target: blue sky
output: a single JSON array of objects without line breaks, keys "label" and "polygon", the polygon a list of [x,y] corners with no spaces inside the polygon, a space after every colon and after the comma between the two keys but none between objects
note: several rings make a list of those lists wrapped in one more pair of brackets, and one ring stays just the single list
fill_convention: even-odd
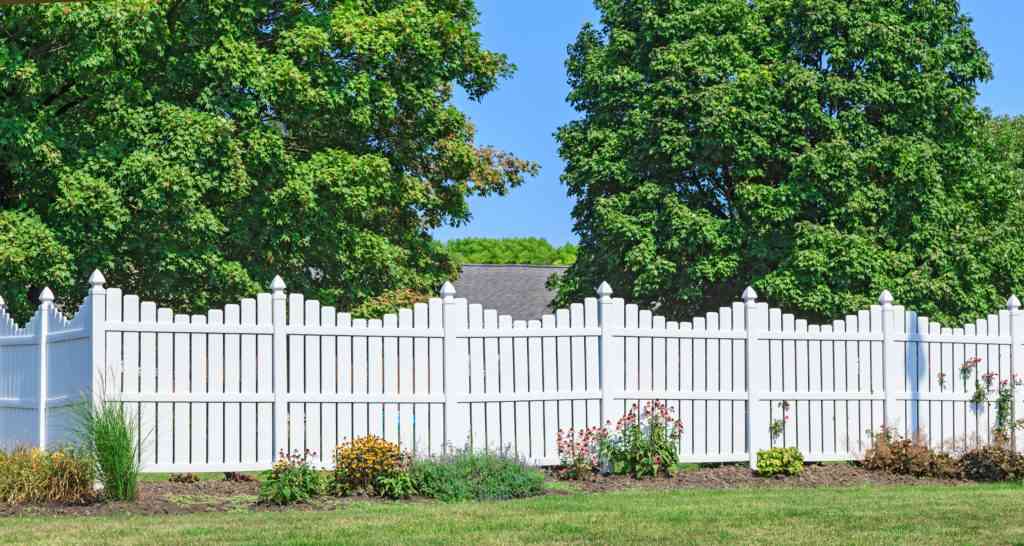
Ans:
[{"label": "blue sky", "polygon": [[[576,241],[570,214],[573,203],[558,179],[563,167],[553,135],[557,127],[578,116],[564,100],[569,90],[563,66],[566,50],[585,21],[597,21],[598,16],[591,0],[477,0],[482,19],[478,28],[486,48],[507,54],[518,68],[514,76],[478,103],[457,96],[456,104],[468,114],[477,127],[477,143],[495,146],[539,163],[542,171],[505,197],[473,198],[470,202],[473,218],[468,224],[457,228],[443,228],[434,233],[437,238],[539,236],[557,244]],[[978,102],[998,114],[1023,115],[1024,61],[1020,46],[1020,21],[1024,20],[1024,2],[981,0],[961,0],[962,9],[974,18],[974,29],[994,65],[995,78],[981,87]]]}]

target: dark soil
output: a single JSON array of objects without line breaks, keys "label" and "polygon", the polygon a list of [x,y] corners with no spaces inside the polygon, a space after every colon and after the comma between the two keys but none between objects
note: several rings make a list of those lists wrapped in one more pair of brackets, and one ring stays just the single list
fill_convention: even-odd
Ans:
[{"label": "dark soil", "polygon": [[267,506],[256,504],[259,482],[244,482],[207,480],[194,483],[152,482],[139,482],[139,496],[136,502],[107,502],[100,500],[92,504],[80,505],[49,504],[45,505],[0,505],[0,516],[39,515],[93,516],[134,514],[139,515],[155,515],[230,511],[333,510],[353,501],[389,502],[375,497],[357,496],[343,498],[325,497],[286,507]]},{"label": "dark soil", "polygon": [[744,465],[723,465],[683,471],[672,477],[663,477],[638,480],[625,476],[606,476],[596,475],[592,480],[568,482],[581,491],[596,492],[635,488],[667,489],[690,488],[716,489],[790,487],[816,487],[872,485],[963,484],[970,482],[956,480],[924,478],[870,471],[851,464],[836,463],[832,464],[808,464],[801,475],[793,477],[780,476],[771,478],[759,477]]},{"label": "dark soil", "polygon": [[[343,498],[327,497],[286,507],[264,506],[256,503],[259,486],[258,482],[217,481],[209,480],[195,483],[139,482],[139,499],[134,502],[97,502],[85,505],[0,505],[0,516],[39,515],[93,516],[104,515],[155,515],[209,512],[298,510],[303,511],[326,511],[339,509],[352,502],[393,502],[374,497],[356,496]],[[957,485],[970,482],[954,480],[924,479],[869,471],[851,464],[806,465],[803,475],[795,477],[764,478],[756,476],[745,465],[726,465],[698,468],[681,472],[675,477],[636,480],[625,476],[594,476],[591,480],[562,482],[562,487],[547,490],[548,495],[570,495],[569,490],[597,492],[639,488],[662,489],[695,488],[713,489],[744,488],[939,484]],[[557,479],[553,470],[549,478],[552,482]],[[405,502],[425,502],[424,498]]]}]

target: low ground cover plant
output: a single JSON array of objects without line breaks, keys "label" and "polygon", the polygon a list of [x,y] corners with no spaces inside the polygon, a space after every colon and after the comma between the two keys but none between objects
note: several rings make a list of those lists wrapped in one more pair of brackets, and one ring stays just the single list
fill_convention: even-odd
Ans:
[{"label": "low ground cover plant", "polygon": [[466,449],[431,458],[414,461],[408,471],[414,485],[420,495],[448,502],[475,500],[500,500],[533,496],[543,493],[544,474],[539,470],[532,468],[509,454],[489,451],[473,451]]},{"label": "low ground cover plant", "polygon": [[290,453],[282,451],[272,469],[264,473],[259,490],[259,502],[264,504],[285,505],[307,501],[314,497],[320,496],[326,490],[326,479],[312,466],[311,461],[316,454],[308,450],[301,452],[297,450]]},{"label": "low ground cover plant", "polygon": [[0,452],[0,503],[9,504],[34,504],[47,503],[80,504],[91,502],[97,497],[94,487],[96,478],[95,462],[89,453],[69,448],[49,452],[38,449],[18,448],[10,453]]},{"label": "low ground cover plant", "polygon": [[795,476],[801,474],[804,468],[804,459],[802,453],[795,447],[778,447],[770,449],[758,451],[756,464],[758,474],[765,477],[784,476]]}]

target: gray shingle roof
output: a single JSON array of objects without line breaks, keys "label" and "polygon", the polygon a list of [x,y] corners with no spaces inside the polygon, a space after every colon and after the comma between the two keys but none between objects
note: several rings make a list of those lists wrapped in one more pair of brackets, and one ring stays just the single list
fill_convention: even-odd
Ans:
[{"label": "gray shingle roof", "polygon": [[479,303],[486,309],[495,309],[499,315],[510,315],[515,320],[525,320],[540,319],[542,315],[552,311],[549,305],[555,294],[545,286],[547,279],[553,274],[560,274],[566,270],[567,266],[505,265],[475,264],[464,264],[459,279],[454,282],[457,297],[466,298],[470,304]]}]

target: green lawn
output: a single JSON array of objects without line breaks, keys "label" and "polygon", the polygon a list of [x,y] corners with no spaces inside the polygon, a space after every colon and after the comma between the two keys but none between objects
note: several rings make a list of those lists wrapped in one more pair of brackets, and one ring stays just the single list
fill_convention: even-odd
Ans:
[{"label": "green lawn", "polygon": [[0,543],[193,543],[202,542],[284,544],[498,544],[661,543],[684,544],[735,543],[843,544],[991,544],[1024,543],[1024,486],[1003,484],[988,485],[838,488],[707,491],[703,490],[650,491],[636,490],[609,493],[556,495],[517,501],[447,505],[429,502],[399,504],[355,503],[335,512],[249,512],[150,517],[90,518],[23,517],[1,520]]}]

